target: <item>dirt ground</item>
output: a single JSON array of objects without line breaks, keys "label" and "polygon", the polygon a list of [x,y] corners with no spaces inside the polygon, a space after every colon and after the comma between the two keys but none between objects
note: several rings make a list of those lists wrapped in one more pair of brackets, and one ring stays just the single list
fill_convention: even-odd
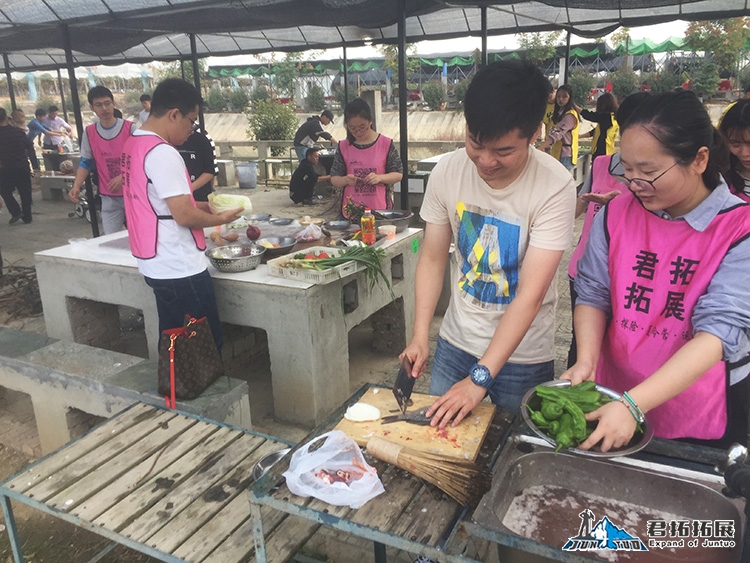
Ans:
[{"label": "dirt ground", "polygon": [[[9,225],[7,210],[0,210],[0,245],[6,274],[11,266],[27,270],[33,267],[33,253],[64,244],[72,237],[91,237],[90,225],[79,217],[68,217],[74,206],[66,201],[43,201],[35,179],[33,195],[33,223]],[[25,561],[47,563],[87,561],[110,543],[97,535],[17,503],[13,503],[14,513],[22,542]],[[22,470],[25,466],[39,458],[41,454],[30,401],[25,395],[0,388],[0,480],[4,480]],[[392,382],[398,367],[398,358],[377,352],[370,347],[371,331],[369,323],[365,322],[352,330],[349,335],[351,387],[352,393],[368,382]],[[220,189],[228,193],[240,193],[251,196],[255,212],[265,212],[277,217],[301,218],[307,215],[332,219],[337,218],[337,208],[328,190],[321,189],[313,207],[296,205],[289,200],[287,189],[266,188],[261,185],[254,190]],[[270,374],[260,374],[258,382],[252,381],[251,409],[254,429],[297,442],[308,434],[309,429],[284,424],[274,420],[270,397]],[[0,326],[45,333],[43,315],[30,313],[29,308],[0,304]],[[324,548],[331,545],[331,537],[313,537],[305,554],[313,560],[352,561],[355,555],[341,555],[343,547]],[[139,562],[153,559],[123,547],[118,546],[100,560],[106,562]],[[13,561],[7,534],[0,532],[0,563]],[[81,433],[98,420],[84,419],[81,424]],[[405,554],[395,561],[412,561]],[[435,339],[440,319],[433,324]],[[372,548],[370,544],[364,552],[368,558]]]}]

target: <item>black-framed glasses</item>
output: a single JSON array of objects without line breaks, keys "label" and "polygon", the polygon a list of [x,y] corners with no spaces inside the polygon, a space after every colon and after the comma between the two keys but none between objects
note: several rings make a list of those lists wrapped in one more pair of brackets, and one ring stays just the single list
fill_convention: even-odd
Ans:
[{"label": "black-framed glasses", "polygon": [[191,123],[191,132],[195,132],[196,131],[200,128],[200,124],[195,120],[191,118],[185,113],[180,110],[179,110],[182,115],[188,119]]},{"label": "black-framed glasses", "polygon": [[616,174],[613,172],[612,161],[615,159],[610,159],[610,168],[609,173],[620,182],[629,187],[630,185],[635,184],[639,189],[655,191],[656,189],[654,183],[658,180],[678,164],[678,162],[676,162],[657,176],[651,180],[640,178],[629,178],[622,174]]}]

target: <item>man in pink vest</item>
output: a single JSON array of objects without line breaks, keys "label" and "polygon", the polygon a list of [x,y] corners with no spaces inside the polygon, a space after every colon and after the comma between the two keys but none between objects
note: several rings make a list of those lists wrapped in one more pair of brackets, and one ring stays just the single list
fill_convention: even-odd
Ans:
[{"label": "man in pink vest", "polygon": [[226,224],[235,219],[242,208],[214,215],[197,206],[193,198],[190,180],[183,159],[174,147],[183,144],[194,129],[201,101],[199,92],[191,85],[180,79],[167,79],[158,85],[153,94],[150,116],[146,123],[125,141],[121,165],[123,181],[122,187],[131,251],[138,260],[138,267],[146,282],[154,291],[159,319],[159,331],[183,326],[185,315],[207,318],[218,348],[222,345],[221,330],[213,286],[204,253],[206,247],[203,228]]},{"label": "man in pink vest", "polygon": [[73,202],[77,203],[81,187],[90,173],[96,171],[98,175],[98,187],[102,202],[102,222],[104,234],[109,234],[125,229],[125,214],[122,193],[122,179],[120,173],[120,160],[125,140],[138,128],[136,123],[115,117],[114,99],[111,91],[103,86],[96,86],[88,92],[88,100],[91,108],[98,118],[97,122],[86,127],[81,140],[81,161],[69,197]]}]

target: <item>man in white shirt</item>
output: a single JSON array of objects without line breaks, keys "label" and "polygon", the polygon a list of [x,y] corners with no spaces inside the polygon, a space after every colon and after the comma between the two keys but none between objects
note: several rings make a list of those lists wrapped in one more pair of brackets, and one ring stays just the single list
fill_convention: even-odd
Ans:
[{"label": "man in white shirt", "polygon": [[537,384],[554,378],[556,284],[552,283],[563,252],[571,243],[576,194],[573,178],[560,163],[532,146],[539,132],[551,86],[539,70],[532,65],[518,61],[502,61],[481,69],[475,76],[465,96],[466,147],[442,158],[431,173],[420,215],[427,224],[416,272],[414,337],[402,354],[413,362],[412,376],[422,376],[429,351],[429,328],[441,290],[452,242],[454,245],[450,304],[442,323],[431,376],[430,394],[442,396],[427,410],[434,426],[457,425],[488,393],[494,404],[508,412],[517,412],[524,392]]},{"label": "man in white shirt", "polygon": [[[63,119],[58,114],[59,108],[53,105],[48,108],[47,118],[46,116],[45,122],[52,131],[67,131],[68,135],[72,135],[72,127]],[[60,136],[45,136],[43,148],[46,149],[58,151],[58,145],[61,144],[64,137]]]}]

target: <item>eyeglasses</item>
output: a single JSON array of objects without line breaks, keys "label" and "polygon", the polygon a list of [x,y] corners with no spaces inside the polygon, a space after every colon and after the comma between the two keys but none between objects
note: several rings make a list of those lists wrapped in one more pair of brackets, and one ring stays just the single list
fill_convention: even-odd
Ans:
[{"label": "eyeglasses", "polygon": [[355,127],[347,126],[347,128],[350,132],[354,134],[363,132],[369,129],[370,129],[370,124],[365,124]]},{"label": "eyeglasses", "polygon": [[108,100],[106,101],[93,103],[92,106],[95,109],[101,109],[108,108],[114,105],[112,100]]},{"label": "eyeglasses", "polygon": [[191,132],[195,132],[196,131],[200,128],[200,124],[195,120],[191,118],[180,110],[180,113],[185,117],[191,122]]},{"label": "eyeglasses", "polygon": [[658,180],[678,164],[678,162],[676,162],[652,180],[637,178],[628,178],[623,174],[614,174],[612,168],[612,161],[611,159],[609,173],[619,181],[629,187],[630,185],[635,184],[639,189],[655,191],[656,189],[654,183]]}]

